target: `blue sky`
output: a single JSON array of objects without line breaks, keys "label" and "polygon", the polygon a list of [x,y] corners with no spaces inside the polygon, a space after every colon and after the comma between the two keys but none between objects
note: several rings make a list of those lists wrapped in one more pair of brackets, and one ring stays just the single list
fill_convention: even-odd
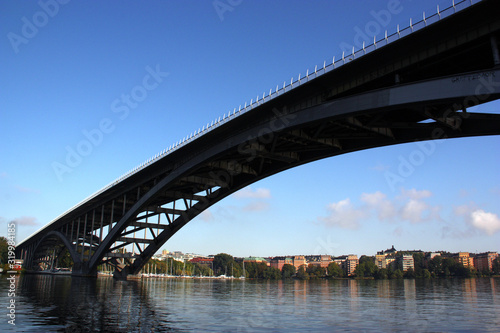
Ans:
[{"label": "blue sky", "polygon": [[[363,38],[359,31],[374,31],[381,39],[386,28],[390,32],[421,18],[423,10],[429,16],[439,8],[449,7],[451,1],[284,1],[237,0],[205,1],[95,2],[42,0],[36,1],[3,1],[0,5],[0,88],[0,235],[6,235],[8,221],[18,220],[17,239],[22,240],[65,211],[134,167],[215,119],[294,77],[341,56],[347,45],[357,46]],[[500,179],[499,136],[434,141],[421,146],[415,143],[369,150],[323,160],[290,170],[261,181],[218,203],[193,220],[164,245],[165,249],[206,254],[225,252],[238,256],[263,256],[322,253],[337,255],[352,253],[373,255],[377,251],[385,248],[460,251],[500,251]],[[387,180],[388,173],[397,174],[416,155],[422,157],[396,184]],[[66,163],[69,152],[82,148],[87,153],[62,172],[54,166]],[[498,113],[500,103],[494,102],[469,111]],[[90,146],[83,145],[88,135],[98,129],[103,133]],[[142,91],[139,100],[127,102],[124,97]]]}]

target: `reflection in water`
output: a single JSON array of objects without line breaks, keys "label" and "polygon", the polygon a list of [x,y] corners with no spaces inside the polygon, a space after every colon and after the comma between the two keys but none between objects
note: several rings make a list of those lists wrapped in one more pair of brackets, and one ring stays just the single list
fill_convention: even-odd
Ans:
[{"label": "reflection in water", "polygon": [[[88,331],[102,331],[117,332],[132,331],[138,326],[146,330],[151,330],[158,327],[168,327],[168,316],[156,317],[154,305],[145,290],[135,281],[116,281],[111,278],[105,278],[93,279],[61,276],[37,275],[26,275],[20,279],[19,292],[22,296],[23,308],[19,307],[18,320],[24,322],[31,322],[35,326],[44,325],[47,329],[64,328],[71,332],[78,332],[80,327]],[[23,311],[24,305],[28,305],[27,311]]]},{"label": "reflection in water", "polygon": [[[16,313],[16,332],[98,332],[225,331],[339,331],[477,331],[496,332],[500,324],[500,293],[498,280],[492,279],[436,280],[359,280],[275,281],[188,279],[145,279],[141,281],[117,281],[110,278],[91,279],[60,276],[36,275],[26,275],[17,280]],[[0,332],[12,331],[12,327],[5,320],[0,323]],[[7,292],[2,292],[0,296],[3,305],[8,303]],[[9,283],[4,278],[0,282],[0,288],[5,291]]]}]

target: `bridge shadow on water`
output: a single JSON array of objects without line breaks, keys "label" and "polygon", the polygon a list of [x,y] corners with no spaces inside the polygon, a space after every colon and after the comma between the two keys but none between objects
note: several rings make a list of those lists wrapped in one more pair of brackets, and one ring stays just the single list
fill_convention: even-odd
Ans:
[{"label": "bridge shadow on water", "polygon": [[148,296],[147,289],[138,281],[120,281],[109,278],[94,279],[64,276],[38,275],[25,275],[19,279],[18,291],[23,305],[18,311],[17,326],[22,325],[22,332],[48,332],[96,332],[171,331],[168,320],[168,314],[164,313],[159,317],[155,312],[155,305]]}]

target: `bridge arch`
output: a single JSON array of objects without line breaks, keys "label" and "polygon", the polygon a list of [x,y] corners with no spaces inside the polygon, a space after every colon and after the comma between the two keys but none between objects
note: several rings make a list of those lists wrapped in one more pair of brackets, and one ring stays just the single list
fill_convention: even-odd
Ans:
[{"label": "bridge arch", "polygon": [[[44,257],[53,262],[57,261],[58,257],[62,254],[64,249],[68,250],[69,253],[73,261],[75,267],[81,267],[81,261],[78,255],[74,249],[74,246],[62,232],[55,230],[53,230],[44,235],[33,249],[31,253],[30,259],[28,265],[29,268],[33,269],[33,263]],[[61,244],[65,247],[61,249],[60,248],[57,254],[55,252],[51,253],[47,251]]]}]

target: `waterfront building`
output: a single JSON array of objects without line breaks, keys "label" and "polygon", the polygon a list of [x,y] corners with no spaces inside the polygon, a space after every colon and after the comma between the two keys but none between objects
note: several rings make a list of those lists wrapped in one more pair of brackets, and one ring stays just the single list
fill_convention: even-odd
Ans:
[{"label": "waterfront building", "polygon": [[476,255],[474,259],[474,265],[477,270],[481,272],[487,270],[487,271],[491,271],[493,266],[493,261],[500,255],[496,252],[484,252],[486,253],[481,253]]},{"label": "waterfront building", "polygon": [[321,267],[326,268],[327,268],[330,263],[332,262],[332,257],[329,255],[321,255],[320,258],[320,263]]},{"label": "waterfront building", "polygon": [[347,259],[345,262],[346,269],[345,270],[347,274],[347,276],[351,276],[353,275],[355,270],[359,263],[359,259],[358,259],[357,255],[349,255],[348,254]]},{"label": "waterfront building", "polygon": [[453,256],[454,260],[461,264],[465,267],[468,267],[473,268],[474,266],[473,257],[470,257],[469,252],[460,252]]},{"label": "waterfront building", "polygon": [[333,262],[337,263],[340,267],[343,267],[344,263],[347,259],[347,256],[338,256],[340,257],[335,257],[333,258]]},{"label": "waterfront building", "polygon": [[401,270],[406,271],[410,269],[414,270],[414,260],[413,255],[403,255],[398,258],[400,262],[400,264],[399,266],[403,269]]},{"label": "waterfront building", "polygon": [[281,270],[285,263],[285,257],[275,257],[270,260],[270,267],[276,268],[280,270]]},{"label": "waterfront building", "polygon": [[375,257],[375,264],[379,269],[386,268],[387,268],[386,254],[377,254]]},{"label": "waterfront building", "polygon": [[343,269],[346,276],[352,276],[355,270],[359,263],[359,260],[357,256],[352,254],[351,255],[347,255],[336,257],[332,261],[336,263]]},{"label": "waterfront building", "polygon": [[431,260],[435,257],[437,256],[441,256],[441,253],[439,252],[430,252],[426,254],[425,259],[427,260]]},{"label": "waterfront building", "polygon": [[196,263],[210,267],[212,267],[212,265],[214,258],[207,258],[201,257],[198,257],[188,260],[193,263]]},{"label": "waterfront building", "polygon": [[298,255],[293,257],[293,267],[294,265],[297,270],[303,265],[306,265],[306,261],[305,256],[301,255]]},{"label": "waterfront building", "polygon": [[249,263],[253,262],[254,263],[266,263],[269,267],[269,262],[265,259],[261,257],[247,257],[242,261]]},{"label": "waterfront building", "polygon": [[385,250],[379,251],[378,250],[377,255],[383,255],[387,256],[390,255],[394,255],[398,252],[397,251],[394,246],[393,244],[391,248],[384,251]]},{"label": "waterfront building", "polygon": [[310,256],[305,256],[306,262],[308,265],[310,264],[319,266],[323,268],[327,268],[330,262],[331,264],[332,260],[331,256],[327,255],[312,255]]}]

